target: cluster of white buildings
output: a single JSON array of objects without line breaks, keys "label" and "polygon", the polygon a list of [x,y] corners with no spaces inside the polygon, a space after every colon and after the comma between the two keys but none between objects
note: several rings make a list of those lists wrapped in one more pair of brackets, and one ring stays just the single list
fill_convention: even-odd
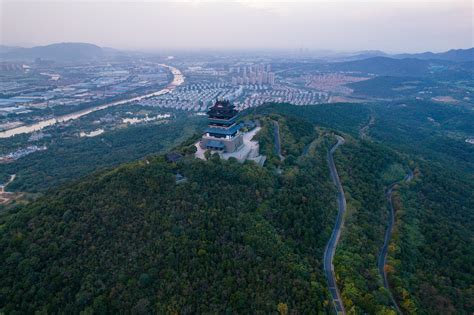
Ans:
[{"label": "cluster of white buildings", "polygon": [[245,66],[239,67],[231,67],[228,72],[233,75],[231,81],[233,86],[242,85],[265,85],[267,84],[271,86],[275,85],[275,73],[271,71],[271,65],[258,64],[258,65]]},{"label": "cluster of white buildings", "polygon": [[207,111],[208,108],[213,105],[216,99],[227,99],[232,101],[238,110],[242,110],[247,108],[259,106],[265,103],[275,102],[276,103],[288,103],[296,105],[310,105],[324,103],[328,101],[330,93],[326,92],[290,87],[278,84],[273,87],[266,85],[244,85],[234,86],[220,82],[214,83],[201,83],[184,85],[169,93],[140,101],[140,104],[146,106],[154,106],[200,112]]},{"label": "cluster of white buildings", "polygon": [[[206,80],[196,80],[193,73],[187,75],[191,76],[191,84],[185,84],[174,90],[173,92],[140,101],[141,105],[201,112],[207,111],[214,103],[216,99],[226,99],[232,101],[238,110],[242,110],[248,108],[259,106],[266,103],[288,103],[296,105],[310,105],[324,103],[328,101],[330,92],[318,91],[308,88],[301,88],[287,84],[282,83],[275,84],[275,74],[271,70],[271,64],[259,64],[229,67],[227,77],[233,81],[223,80],[218,74],[215,74]],[[198,67],[197,70],[192,67],[188,68],[201,73],[206,68]]]},{"label": "cluster of white buildings", "polygon": [[222,99],[234,99],[238,97],[243,93],[243,89],[232,87],[223,83],[203,83],[201,84],[197,84],[187,85],[179,88],[170,93],[165,94],[158,97],[147,99],[139,102],[141,105],[150,106],[156,106],[166,108],[170,108],[194,111],[204,111],[212,105],[217,98]]},{"label": "cluster of white buildings", "polygon": [[198,91],[194,90],[183,92],[178,89],[172,93],[140,101],[140,105],[150,106],[154,106],[192,111],[206,111],[213,103],[217,99],[232,99],[237,109],[242,110],[247,108],[259,106],[265,103],[275,102],[278,103],[288,103],[296,105],[312,105],[327,102],[329,95],[324,92],[314,92],[299,90],[295,91],[279,90],[261,90],[247,91],[240,87],[238,89],[226,87],[228,88],[216,89],[216,88]]},{"label": "cluster of white buildings", "polygon": [[267,90],[260,93],[255,93],[246,98],[240,102],[235,102],[236,107],[240,110],[246,109],[247,108],[259,106],[265,103],[269,103],[273,102],[278,103],[289,103],[295,105],[312,105],[326,102],[328,99],[328,94],[323,92],[315,92],[300,90]]},{"label": "cluster of white buildings", "polygon": [[4,162],[3,163],[18,159],[25,156],[35,152],[38,151],[43,151],[47,149],[47,147],[45,146],[30,145],[25,148],[21,148],[15,151],[2,156],[0,156],[0,163]]}]

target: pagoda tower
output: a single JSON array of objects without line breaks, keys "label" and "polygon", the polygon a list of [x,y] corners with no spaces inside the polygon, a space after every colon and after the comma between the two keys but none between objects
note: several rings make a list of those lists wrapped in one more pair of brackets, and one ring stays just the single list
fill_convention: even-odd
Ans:
[{"label": "pagoda tower", "polygon": [[243,144],[243,137],[240,131],[242,125],[236,122],[238,116],[238,112],[233,104],[232,104],[227,100],[217,100],[215,104],[211,107],[207,113],[208,117],[208,125],[203,136],[200,144],[203,149],[222,152],[225,153],[232,153],[239,149]]}]

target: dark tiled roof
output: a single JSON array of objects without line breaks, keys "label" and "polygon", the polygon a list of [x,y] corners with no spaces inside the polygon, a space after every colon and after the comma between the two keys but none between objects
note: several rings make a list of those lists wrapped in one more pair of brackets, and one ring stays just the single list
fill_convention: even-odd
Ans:
[{"label": "dark tiled roof", "polygon": [[166,160],[169,162],[175,162],[179,161],[182,157],[182,155],[178,153],[172,152],[167,154],[166,155]]},{"label": "dark tiled roof", "polygon": [[214,140],[210,140],[212,141],[207,142],[206,146],[208,147],[219,148],[224,148],[224,144],[221,143],[221,142]]},{"label": "dark tiled roof", "polygon": [[220,134],[227,135],[231,135],[241,129],[242,125],[241,124],[237,124],[229,128],[224,128],[210,127],[206,128],[205,132],[208,133]]}]

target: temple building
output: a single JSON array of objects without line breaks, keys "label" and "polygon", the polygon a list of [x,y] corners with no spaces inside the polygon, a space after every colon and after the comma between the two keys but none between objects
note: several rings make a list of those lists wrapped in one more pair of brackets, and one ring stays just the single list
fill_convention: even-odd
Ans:
[{"label": "temple building", "polygon": [[231,153],[240,149],[243,145],[243,139],[241,131],[242,125],[236,122],[238,116],[238,112],[233,104],[232,104],[227,100],[217,100],[215,104],[211,107],[207,113],[208,115],[208,127],[205,132],[200,143],[202,149],[207,150],[218,151],[224,153]]}]

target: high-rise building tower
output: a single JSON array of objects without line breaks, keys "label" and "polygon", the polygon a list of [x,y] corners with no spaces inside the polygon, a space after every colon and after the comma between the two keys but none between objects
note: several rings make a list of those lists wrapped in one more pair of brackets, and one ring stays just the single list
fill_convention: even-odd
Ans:
[{"label": "high-rise building tower", "polygon": [[273,72],[269,72],[268,75],[268,84],[273,85],[275,84],[275,74]]},{"label": "high-rise building tower", "polygon": [[262,73],[263,81],[262,79],[263,84],[264,84],[268,83],[268,73],[264,71],[263,73],[262,71]]},{"label": "high-rise building tower", "polygon": [[229,153],[236,151],[243,145],[243,138],[240,130],[242,126],[241,124],[236,122],[238,115],[238,111],[236,110],[234,105],[227,100],[217,100],[215,104],[208,110],[208,127],[205,131],[200,144],[203,149],[207,149],[217,151]]},{"label": "high-rise building tower", "polygon": [[257,83],[258,85],[262,85],[263,83],[263,74],[261,71],[259,74],[258,72],[257,79]]}]

